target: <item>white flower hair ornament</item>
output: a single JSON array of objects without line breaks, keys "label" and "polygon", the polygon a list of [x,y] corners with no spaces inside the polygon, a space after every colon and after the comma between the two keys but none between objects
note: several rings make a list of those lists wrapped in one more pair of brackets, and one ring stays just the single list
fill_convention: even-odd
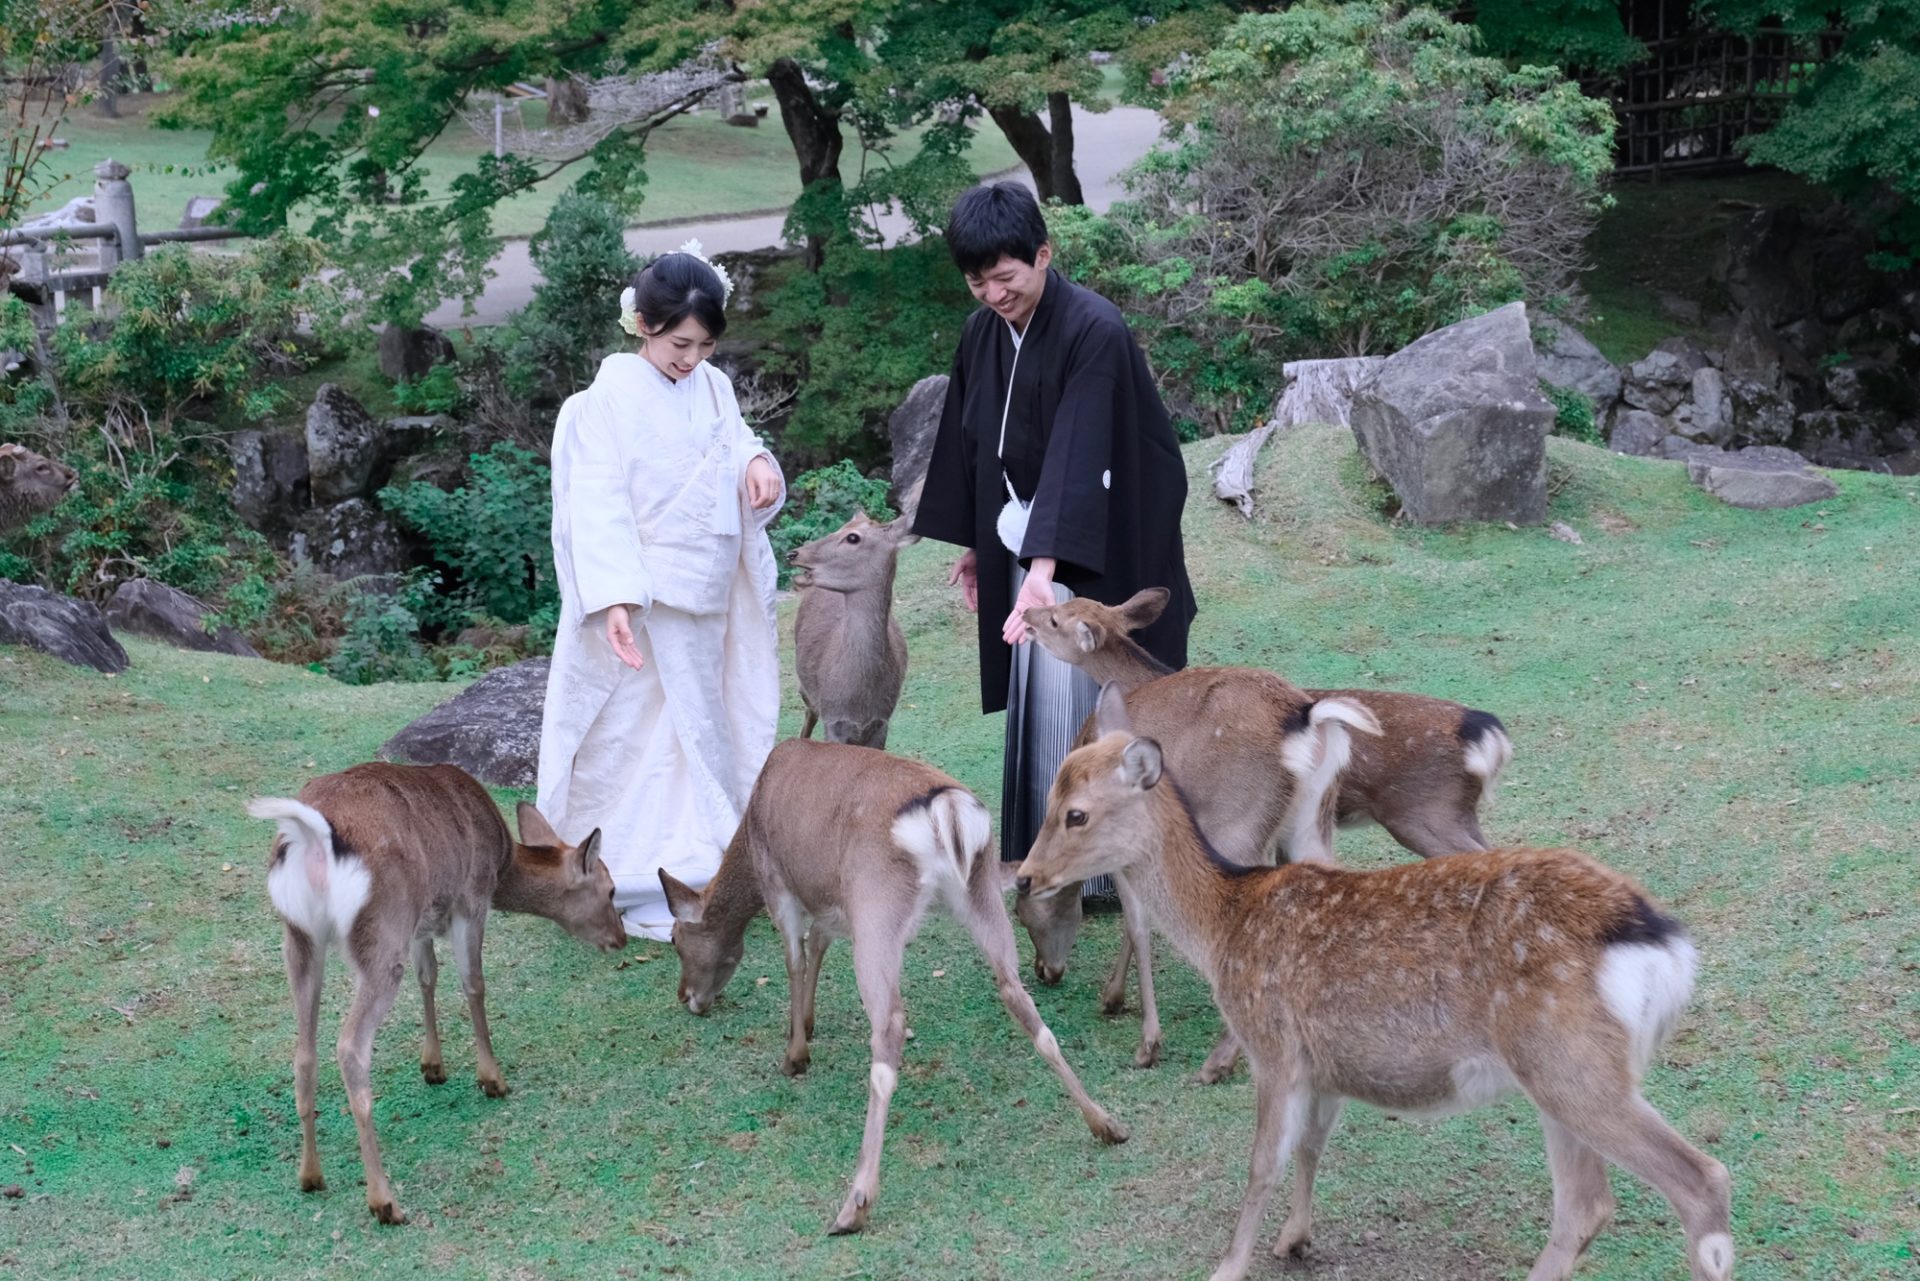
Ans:
[{"label": "white flower hair ornament", "polygon": [[[690,239],[673,252],[689,255],[706,265],[718,278],[722,288],[722,307],[729,301],[735,285],[727,271],[705,255],[702,243],[695,238]],[[620,327],[630,335],[639,337],[641,330],[636,310],[636,300],[634,288],[628,285],[619,295]]]},{"label": "white flower hair ornament", "polygon": [[619,297],[619,324],[623,331],[632,336],[639,336],[641,331],[635,309],[635,291],[630,285],[623,289]]}]

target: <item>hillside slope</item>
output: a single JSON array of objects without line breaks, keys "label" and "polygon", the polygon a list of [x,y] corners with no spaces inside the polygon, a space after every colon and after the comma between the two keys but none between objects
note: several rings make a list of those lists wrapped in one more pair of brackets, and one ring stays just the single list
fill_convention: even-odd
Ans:
[{"label": "hillside slope", "polygon": [[[777,944],[763,923],[729,994],[705,1021],[675,1009],[672,951],[650,944],[609,959],[574,946],[544,923],[499,916],[488,940],[489,999],[511,1098],[490,1102],[473,1087],[466,1021],[441,987],[451,1083],[429,1088],[417,1072],[418,1000],[409,984],[378,1045],[374,1072],[387,1165],[414,1224],[382,1231],[365,1214],[351,1120],[332,1064],[320,1073],[325,1194],[296,1192],[290,1010],[263,881],[268,831],[240,814],[243,799],[367,757],[394,728],[449,694],[446,686],[345,687],[294,669],[131,643],[133,670],[109,680],[12,649],[0,659],[0,1186],[0,1277],[402,1276],[428,1264],[437,1276],[1154,1277],[1204,1275],[1226,1243],[1244,1176],[1252,1103],[1244,1075],[1214,1090],[1187,1083],[1216,1026],[1193,975],[1165,963],[1166,1065],[1132,1072],[1133,1021],[1098,1016],[1094,991],[1117,938],[1113,917],[1092,920],[1065,985],[1037,997],[1090,1088],[1134,1128],[1129,1145],[1099,1150],[1004,1015],[963,934],[937,921],[908,958],[909,1045],[872,1230],[855,1240],[821,1236],[851,1170],[866,1091],[866,1032],[843,949],[826,966],[812,1073],[792,1082],[777,1071],[786,996]],[[1575,843],[1640,878],[1695,931],[1704,969],[1691,1014],[1649,1082],[1657,1106],[1732,1169],[1745,1278],[1908,1277],[1913,1267],[1914,1188],[1920,1185],[1920,862],[1920,651],[1915,482],[1847,473],[1824,508],[1741,513],[1696,493],[1680,468],[1553,441],[1554,515],[1580,530],[1584,546],[1499,527],[1444,533],[1392,528],[1345,432],[1303,428],[1270,447],[1253,524],[1207,498],[1205,465],[1222,442],[1190,448],[1189,554],[1201,603],[1194,659],[1270,664],[1304,685],[1369,684],[1450,695],[1503,716],[1518,752],[1487,825],[1499,840]],[[1257,1276],[1521,1277],[1543,1242],[1551,1197],[1532,1109],[1512,1103],[1435,1125],[1407,1125],[1355,1107],[1321,1168],[1319,1260],[1308,1273],[1264,1261]],[[900,598],[914,663],[892,741],[997,799],[999,719],[977,715],[971,624],[942,583],[949,550],[924,544],[907,553]],[[1664,1279],[1681,1272],[1681,1238],[1666,1204],[1616,1175],[1623,1206],[1581,1276]],[[1403,857],[1379,833],[1343,837],[1343,856],[1364,865]],[[344,967],[334,964],[324,1027],[344,1010]]]}]

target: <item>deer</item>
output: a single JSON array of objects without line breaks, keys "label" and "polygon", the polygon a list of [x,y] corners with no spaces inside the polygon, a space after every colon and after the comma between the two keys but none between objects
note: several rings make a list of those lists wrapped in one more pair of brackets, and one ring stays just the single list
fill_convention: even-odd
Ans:
[{"label": "deer", "polygon": [[[1296,1166],[1290,1212],[1271,1250],[1276,1257],[1303,1254],[1312,1241],[1314,1175],[1346,1100],[1357,1099],[1397,1115],[1439,1115],[1474,1108],[1519,1088],[1539,1109],[1554,1188],[1551,1228],[1528,1281],[1565,1281],[1612,1214],[1609,1161],[1660,1191],[1679,1216],[1693,1281],[1728,1281],[1733,1271],[1727,1168],[1687,1143],[1643,1097],[1641,1081],[1691,996],[1699,957],[1685,931],[1630,878],[1575,850],[1506,847],[1363,871],[1313,861],[1255,868],[1230,862],[1207,840],[1161,743],[1135,732],[1120,687],[1109,682],[1097,704],[1097,738],[1071,753],[1054,780],[1043,830],[1016,874],[1030,896],[1054,896],[1095,875],[1156,864],[1168,889],[1167,933],[1202,974],[1251,1063],[1256,1105],[1251,1170],[1232,1241],[1212,1281],[1245,1277],[1274,1183],[1291,1158]],[[1333,724],[1326,739],[1331,753],[1351,747],[1344,726]]]},{"label": "deer", "polygon": [[[1489,848],[1476,813],[1512,756],[1511,743],[1498,717],[1454,702],[1413,693],[1350,689],[1303,689],[1299,696],[1312,701],[1338,700],[1365,708],[1380,732],[1354,740],[1329,811],[1315,810],[1285,842],[1250,848],[1241,833],[1247,783],[1236,771],[1186,759],[1195,746],[1217,747],[1216,729],[1227,729],[1205,715],[1182,715],[1166,706],[1160,684],[1174,675],[1128,636],[1156,620],[1169,599],[1164,588],[1149,588],[1116,607],[1079,597],[1054,607],[1029,610],[1024,618],[1034,642],[1103,683],[1111,681],[1137,700],[1135,716],[1166,748],[1183,777],[1196,780],[1191,792],[1199,820],[1228,858],[1245,863],[1272,863],[1274,853],[1331,861],[1335,828],[1375,821],[1421,858]],[[1041,904],[1021,899],[1019,913],[1034,942],[1037,967],[1059,980],[1082,921],[1077,896],[1063,894]],[[1127,972],[1136,958],[1142,967],[1142,1013],[1151,1017],[1149,932],[1129,928],[1102,992],[1102,1007],[1110,1015],[1124,1009]],[[1225,1075],[1219,1060],[1210,1058],[1199,1079],[1212,1082]],[[1078,742],[1091,739],[1091,717]],[[1129,917],[1136,910],[1122,894]]]},{"label": "deer", "polygon": [[808,1071],[818,977],[833,939],[850,938],[857,988],[871,1027],[869,1089],[864,1134],[852,1182],[829,1232],[835,1236],[863,1230],[879,1193],[879,1169],[889,1106],[896,1086],[907,1024],[900,983],[905,951],[927,910],[937,904],[961,922],[988,961],[1002,1003],[1059,1079],[1090,1130],[1104,1144],[1124,1143],[1129,1131],[1086,1092],[1019,978],[1014,936],[1003,900],[1003,878],[1014,867],[993,857],[991,817],[983,804],[954,779],[926,765],[858,746],[794,739],[776,745],[751,793],[746,810],[711,883],[698,892],[661,870],[660,877],[674,921],[671,941],[682,965],[676,1000],[696,1016],[707,1015],[741,963],[746,925],[765,909],[783,938],[791,1010],[781,1070],[793,1077]]},{"label": "deer", "polygon": [[435,937],[448,938],[473,1025],[479,1086],[490,1099],[509,1093],[490,1041],[481,954],[489,908],[546,917],[575,937],[608,952],[625,946],[626,934],[596,830],[577,846],[567,844],[531,804],[518,805],[519,840],[514,839],[489,793],[471,776],[451,765],[410,766],[374,762],[310,780],[295,798],[254,797],[246,812],[277,824],[267,875],[268,895],[284,926],[283,950],[296,1016],[295,1095],[303,1136],[297,1180],[303,1193],[325,1189],[316,1138],[317,1028],[327,953],[338,947],[354,974],[354,997],[341,1025],[336,1055],[358,1134],[369,1211],[382,1225],[406,1222],[382,1163],[373,1119],[370,1071],[373,1040],[398,995],[409,956],[422,994],[424,1037],[419,1069],[429,1085],[447,1081],[437,1020]]},{"label": "deer", "polygon": [[78,484],[78,475],[74,469],[54,460],[49,459],[17,443],[0,444],[0,532],[25,524],[35,516],[58,505]]},{"label": "deer", "polygon": [[805,711],[801,738],[808,739],[819,722],[827,741],[884,749],[890,721],[902,691],[908,658],[904,634],[893,612],[893,590],[899,549],[918,541],[905,518],[880,524],[860,512],[833,533],[794,550],[789,559],[800,571],[796,577],[801,593],[795,619],[796,674]]}]

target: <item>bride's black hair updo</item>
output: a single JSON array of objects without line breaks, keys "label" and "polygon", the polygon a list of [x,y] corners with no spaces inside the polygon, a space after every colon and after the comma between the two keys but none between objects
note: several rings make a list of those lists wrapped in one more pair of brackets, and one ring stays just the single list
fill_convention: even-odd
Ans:
[{"label": "bride's black hair updo", "polygon": [[634,293],[634,309],[645,333],[658,333],[672,329],[691,316],[716,340],[723,335],[727,323],[724,310],[725,290],[718,274],[702,260],[688,253],[676,252],[661,255],[636,274],[631,282]]}]

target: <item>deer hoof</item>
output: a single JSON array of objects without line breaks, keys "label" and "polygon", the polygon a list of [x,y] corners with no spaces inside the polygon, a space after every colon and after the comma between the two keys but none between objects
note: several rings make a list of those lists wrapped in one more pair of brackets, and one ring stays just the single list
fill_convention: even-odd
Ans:
[{"label": "deer hoof", "polygon": [[1116,1016],[1123,1013],[1126,1009],[1126,999],[1124,993],[1116,995],[1102,995],[1101,1010],[1102,1014],[1109,1016]]},{"label": "deer hoof", "polygon": [[406,1212],[391,1198],[379,1202],[369,1201],[369,1211],[382,1225],[401,1225],[407,1221]]},{"label": "deer hoof", "polygon": [[1291,1224],[1286,1224],[1272,1246],[1272,1256],[1276,1258],[1285,1258],[1289,1257],[1306,1258],[1311,1244],[1311,1227],[1296,1227]]},{"label": "deer hoof", "polygon": [[502,1098],[510,1094],[510,1088],[501,1078],[480,1078],[480,1085],[485,1095],[490,1098]]},{"label": "deer hoof", "polygon": [[444,1064],[440,1062],[422,1062],[421,1067],[422,1076],[426,1083],[433,1085],[444,1084],[448,1079]]},{"label": "deer hoof", "polygon": [[1125,1125],[1111,1115],[1102,1115],[1091,1124],[1093,1132],[1101,1141],[1110,1145],[1124,1144],[1130,1138],[1130,1133]]},{"label": "deer hoof", "polygon": [[302,1193],[309,1192],[324,1191],[326,1187],[324,1176],[319,1172],[312,1173],[302,1173],[299,1178],[299,1186]]},{"label": "deer hoof", "polygon": [[1215,1085],[1226,1081],[1232,1074],[1232,1064],[1222,1067],[1218,1067],[1211,1065],[1205,1065],[1195,1073],[1193,1079],[1195,1083],[1203,1085]]},{"label": "deer hoof", "polygon": [[1133,1067],[1140,1069],[1149,1069],[1156,1066],[1161,1052],[1161,1044],[1158,1040],[1151,1042],[1143,1042],[1136,1052],[1133,1061]]},{"label": "deer hoof", "polygon": [[806,1073],[810,1065],[810,1055],[803,1054],[798,1056],[789,1056],[782,1060],[782,1072],[789,1077],[797,1077]]},{"label": "deer hoof", "polygon": [[869,1216],[869,1199],[857,1189],[849,1194],[848,1200],[829,1229],[829,1235],[837,1236],[858,1233],[865,1227]]}]

